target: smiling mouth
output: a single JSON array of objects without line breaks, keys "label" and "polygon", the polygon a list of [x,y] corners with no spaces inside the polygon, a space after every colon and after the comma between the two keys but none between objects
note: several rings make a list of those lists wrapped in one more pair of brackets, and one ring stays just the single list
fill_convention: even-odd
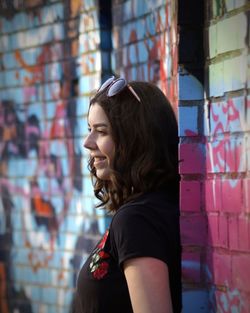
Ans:
[{"label": "smiling mouth", "polygon": [[100,165],[104,163],[105,163],[106,159],[105,157],[95,157],[94,160],[94,165],[97,166],[95,165]]}]

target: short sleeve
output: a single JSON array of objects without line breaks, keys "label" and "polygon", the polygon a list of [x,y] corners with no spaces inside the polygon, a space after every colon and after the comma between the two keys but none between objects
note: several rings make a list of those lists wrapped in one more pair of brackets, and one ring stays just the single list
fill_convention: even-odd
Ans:
[{"label": "short sleeve", "polygon": [[110,236],[111,244],[120,266],[121,266],[123,262],[131,258],[142,257],[154,257],[168,263],[168,258],[166,253],[168,241],[166,230],[166,226],[159,216],[154,214],[147,208],[140,206],[128,206],[119,210],[114,216],[110,228]]}]

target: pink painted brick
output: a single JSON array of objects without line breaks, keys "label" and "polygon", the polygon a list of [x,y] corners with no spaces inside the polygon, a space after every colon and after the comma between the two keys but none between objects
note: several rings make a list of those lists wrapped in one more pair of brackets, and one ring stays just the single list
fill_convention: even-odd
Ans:
[{"label": "pink painted brick", "polygon": [[249,313],[249,295],[245,294],[241,291],[239,291],[238,287],[234,285],[234,288],[230,288],[226,289],[225,290],[224,292],[217,290],[215,293],[215,301],[213,301],[212,306],[213,304],[212,310],[208,311],[210,312],[227,313],[237,312],[238,313]]},{"label": "pink painted brick", "polygon": [[225,146],[225,172],[229,173],[233,173],[236,172],[236,146],[235,148],[236,143],[235,139],[231,138],[229,138],[224,141]]},{"label": "pink painted brick", "polygon": [[226,180],[222,180],[222,210],[225,212],[238,213],[244,210],[241,208],[243,207],[242,198],[242,193],[241,195],[242,189],[242,180],[240,179],[224,179]]},{"label": "pink painted brick", "polygon": [[241,292],[240,295],[240,307],[241,305],[240,309],[240,313],[249,313],[250,303],[250,297],[249,293],[247,293]]},{"label": "pink painted brick", "polygon": [[229,232],[229,248],[231,251],[236,250],[238,250],[239,244],[239,232],[238,217],[234,215],[233,215],[229,217],[228,222],[228,227],[230,231]]},{"label": "pink painted brick", "polygon": [[231,284],[232,271],[231,260],[231,255],[224,253],[218,253],[214,252],[212,257],[213,259],[213,271],[214,283],[217,285],[226,286],[227,284]]},{"label": "pink painted brick", "polygon": [[198,252],[183,252],[182,257],[182,278],[184,282],[196,282],[196,283],[200,282],[200,272],[201,268],[200,261],[200,253]]},{"label": "pink painted brick", "polygon": [[238,223],[239,227],[239,231],[238,235],[239,241],[239,250],[242,251],[246,252],[250,251],[250,216],[248,215],[240,217],[239,218]]},{"label": "pink painted brick", "polygon": [[203,144],[193,143],[186,143],[180,145],[179,153],[180,165],[180,172],[181,174],[200,173],[204,173],[205,165],[205,155],[203,149],[204,149],[204,145]]},{"label": "pink painted brick", "polygon": [[244,210],[246,213],[250,213],[250,179],[246,178],[244,179],[243,180],[243,196]]},{"label": "pink painted brick", "polygon": [[181,186],[180,184],[181,192],[180,200],[181,206],[181,211],[192,211],[190,212],[200,211],[201,201],[201,183],[198,181],[181,181]]},{"label": "pink painted brick", "polygon": [[240,255],[242,254],[234,255],[232,257],[232,281],[236,288],[243,291],[248,292],[250,293],[250,278],[249,280],[250,274],[250,251],[248,254]]},{"label": "pink painted brick", "polygon": [[181,230],[181,234],[182,244],[185,245],[195,245],[204,246],[206,245],[207,237],[207,223],[206,219],[203,215],[199,214],[201,215],[195,215],[181,216],[181,222],[180,220]]},{"label": "pink painted brick", "polygon": [[208,141],[205,145],[206,157],[206,172],[208,173],[212,173],[213,171],[213,161],[212,163],[213,158],[211,157],[212,153],[212,144],[209,142]]},{"label": "pink painted brick", "polygon": [[236,172],[243,172],[243,173],[247,171],[247,166],[246,162],[247,151],[246,138],[244,137],[240,137],[235,140],[235,156],[236,168]]},{"label": "pink painted brick", "polygon": [[209,173],[224,173],[225,171],[225,141],[224,139],[222,140],[215,140],[211,142],[206,144],[206,171]]},{"label": "pink painted brick", "polygon": [[215,179],[217,180],[207,180],[205,183],[205,210],[208,211],[221,211],[222,207],[222,203],[221,186],[221,180],[219,179]]},{"label": "pink painted brick", "polygon": [[212,214],[214,215],[209,214],[211,215],[208,215],[208,245],[213,246],[219,246],[219,228],[218,215]]},{"label": "pink painted brick", "polygon": [[228,248],[229,244],[228,231],[228,221],[227,216],[223,215],[220,215],[218,220],[219,226],[219,246],[223,248]]}]

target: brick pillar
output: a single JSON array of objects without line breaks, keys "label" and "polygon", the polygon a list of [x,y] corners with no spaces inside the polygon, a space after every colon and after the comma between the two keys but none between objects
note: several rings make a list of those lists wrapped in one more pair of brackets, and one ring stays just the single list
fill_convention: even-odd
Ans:
[{"label": "brick pillar", "polygon": [[243,313],[249,312],[250,306],[250,284],[248,278],[250,274],[249,268],[250,262],[250,233],[249,212],[250,208],[249,159],[250,142],[249,137],[250,124],[249,85],[249,65],[247,60],[249,56],[249,6],[246,1],[223,1],[207,2],[206,15],[206,36],[207,40],[206,55],[207,83],[206,112],[204,116],[206,141],[206,171],[205,194],[205,208],[208,219],[208,245],[207,250],[210,291],[211,306],[214,312],[230,312],[234,310]]}]

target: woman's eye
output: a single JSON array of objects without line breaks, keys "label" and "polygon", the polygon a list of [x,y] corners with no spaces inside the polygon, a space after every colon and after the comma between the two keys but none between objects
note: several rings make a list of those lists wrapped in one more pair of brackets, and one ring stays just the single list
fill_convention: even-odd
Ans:
[{"label": "woman's eye", "polygon": [[102,134],[106,134],[107,133],[103,130],[97,130],[98,133]]},{"label": "woman's eye", "polygon": [[91,128],[89,126],[88,129],[87,129],[89,133],[91,132]]}]

